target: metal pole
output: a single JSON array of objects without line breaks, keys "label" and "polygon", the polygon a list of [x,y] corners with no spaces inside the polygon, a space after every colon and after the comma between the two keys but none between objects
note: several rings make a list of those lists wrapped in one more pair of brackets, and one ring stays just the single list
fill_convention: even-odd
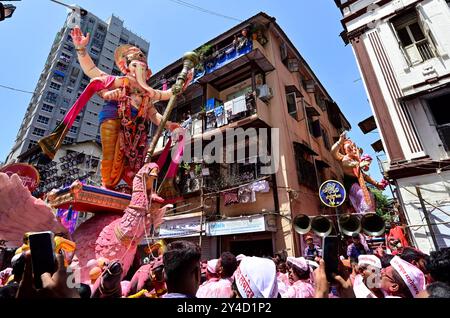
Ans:
[{"label": "metal pole", "polygon": [[[204,210],[204,189],[203,191],[204,185],[204,179],[202,174],[202,176],[201,192],[200,196],[202,211],[201,209],[200,226],[199,244],[200,250],[202,246],[202,238],[203,228]],[[203,169],[203,164],[202,167]]]},{"label": "metal pole", "polygon": [[176,83],[172,86],[173,95],[170,99],[164,113],[160,123],[150,145],[145,161],[147,163],[151,162],[152,157],[156,147],[156,145],[169,118],[173,109],[175,108],[176,104],[177,96],[181,93],[183,85],[185,84],[187,78],[188,72],[198,64],[198,57],[196,53],[192,52],[187,52],[183,57],[183,68],[182,72],[178,75]]},{"label": "metal pole", "polygon": [[421,191],[419,187],[417,186],[415,186],[416,191],[425,217],[427,225],[429,229],[432,240],[434,245],[434,249],[437,250],[439,249],[438,246],[436,239],[436,237],[429,217],[428,212],[426,209],[424,201],[422,197]]}]

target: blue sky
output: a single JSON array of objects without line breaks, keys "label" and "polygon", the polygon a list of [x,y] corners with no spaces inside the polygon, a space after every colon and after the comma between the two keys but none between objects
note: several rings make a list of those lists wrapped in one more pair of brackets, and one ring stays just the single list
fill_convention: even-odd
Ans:
[{"label": "blue sky", "polygon": [[[356,124],[372,114],[351,47],[345,46],[339,35],[342,29],[340,12],[332,0],[229,0],[225,1],[213,0],[186,0],[192,4],[243,20],[261,11],[273,16],[299,50],[334,100],[338,103],[353,127],[349,135],[354,141],[375,159],[375,153],[369,145],[379,139],[378,133],[363,134]],[[150,41],[149,63],[154,73],[182,56],[184,52],[194,49],[237,24],[239,22],[198,11],[175,3],[169,0],[78,0],[77,4],[101,18],[106,19],[113,13],[125,21],[125,26]],[[5,2],[15,4],[17,9],[12,18],[0,22],[0,84],[33,92],[44,65],[55,35],[64,23],[66,16],[66,9],[48,0],[24,0],[19,2]],[[5,160],[12,146],[24,115],[31,98],[31,94],[15,92],[0,87],[0,115],[2,119],[0,145],[0,161]],[[376,160],[374,160],[370,174],[377,179],[381,178]]]}]

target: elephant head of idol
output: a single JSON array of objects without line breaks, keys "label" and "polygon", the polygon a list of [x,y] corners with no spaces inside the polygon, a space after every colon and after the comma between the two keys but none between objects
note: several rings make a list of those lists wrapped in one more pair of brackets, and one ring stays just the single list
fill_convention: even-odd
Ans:
[{"label": "elephant head of idol", "polygon": [[147,58],[145,54],[138,48],[127,44],[128,45],[123,45],[117,48],[115,52],[115,61],[117,66],[121,71],[121,72],[127,76],[134,77],[139,85],[146,91],[150,93],[154,91],[148,86],[147,81],[151,76],[151,71],[148,66],[147,62]]}]

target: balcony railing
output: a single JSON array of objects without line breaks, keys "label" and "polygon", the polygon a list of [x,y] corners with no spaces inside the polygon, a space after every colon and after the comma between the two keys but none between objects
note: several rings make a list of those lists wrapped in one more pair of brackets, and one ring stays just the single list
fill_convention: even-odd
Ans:
[{"label": "balcony railing", "polygon": [[424,61],[428,60],[434,57],[434,54],[432,50],[429,42],[426,39],[422,41],[415,44],[423,60]]},{"label": "balcony railing", "polygon": [[[208,132],[225,127],[231,124],[238,123],[242,120],[258,114],[259,117],[259,110],[261,109],[261,118],[265,118],[267,114],[262,109],[267,108],[267,106],[257,98],[255,98],[253,94],[249,93],[247,96],[243,95],[232,100],[226,103],[219,103],[216,107],[209,110],[200,112],[192,115],[190,119],[185,121],[181,124],[183,128],[187,129],[192,137],[196,138]],[[168,131],[164,131],[156,147],[157,151],[164,147],[168,142],[170,135]]]},{"label": "balcony railing", "polygon": [[196,71],[193,81],[194,84],[197,80],[206,75],[213,72],[218,69],[239,58],[240,57],[249,53],[253,50],[253,43],[251,39],[248,39],[245,45],[239,48],[234,45],[236,44],[231,44],[215,52],[204,61],[202,67]]},{"label": "balcony railing", "polygon": [[[262,179],[267,176],[260,175],[257,164],[246,165],[251,169],[241,170],[237,169],[226,172],[222,174],[218,173],[213,173],[208,176],[195,175],[191,176],[183,171],[180,173],[185,174],[180,177],[179,188],[180,191],[183,196],[187,196],[193,194],[198,194],[203,188],[204,194],[220,192],[253,183]],[[229,164],[229,168],[233,165],[239,165],[237,164]]]}]

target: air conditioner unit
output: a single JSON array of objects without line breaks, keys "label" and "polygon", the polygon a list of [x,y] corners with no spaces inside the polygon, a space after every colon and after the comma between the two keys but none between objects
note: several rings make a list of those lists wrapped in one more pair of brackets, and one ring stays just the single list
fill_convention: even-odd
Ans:
[{"label": "air conditioner unit", "polygon": [[257,90],[258,96],[262,101],[267,102],[273,97],[273,93],[271,88],[266,84],[264,85],[258,86]]},{"label": "air conditioner unit", "polygon": [[288,68],[290,72],[298,72],[299,70],[300,64],[299,66],[299,61],[296,59],[288,59]]},{"label": "air conditioner unit", "polygon": [[315,81],[313,80],[307,80],[305,84],[306,84],[306,91],[309,93],[314,93],[315,91]]}]

